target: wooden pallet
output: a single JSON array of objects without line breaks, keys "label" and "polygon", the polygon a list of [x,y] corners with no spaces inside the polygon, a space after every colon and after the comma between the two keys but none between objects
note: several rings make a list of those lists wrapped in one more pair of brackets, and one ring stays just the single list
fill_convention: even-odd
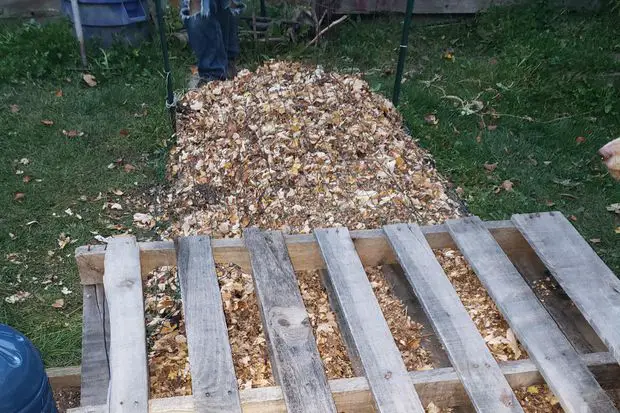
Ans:
[{"label": "wooden pallet", "polygon": [[[84,286],[84,315],[81,407],[74,412],[108,412],[133,412],[422,412],[430,401],[440,407],[473,406],[477,412],[523,412],[512,389],[547,382],[566,412],[618,412],[605,390],[620,387],[620,282],[564,217],[558,212],[513,216],[511,221],[484,223],[476,217],[449,221],[442,225],[422,227],[412,224],[388,225],[381,230],[351,231],[344,228],[318,229],[311,235],[290,235],[247,228],[242,239],[211,239],[205,236],[179,238],[176,242],[137,243],[133,237],[115,238],[106,246],[80,247],[75,254]],[[185,316],[193,396],[149,400],[149,393],[143,309],[142,278],[154,268],[177,264]],[[277,387],[238,391],[216,272],[215,263],[232,263],[252,272],[271,362]],[[363,267],[398,263],[404,272],[403,283],[413,292],[448,355],[451,367],[408,373],[368,281]],[[497,364],[431,250],[438,248],[459,248],[531,358]],[[360,377],[327,381],[294,271],[320,269],[355,371]],[[545,276],[545,266],[570,298],[546,297],[542,301],[529,284]]]}]

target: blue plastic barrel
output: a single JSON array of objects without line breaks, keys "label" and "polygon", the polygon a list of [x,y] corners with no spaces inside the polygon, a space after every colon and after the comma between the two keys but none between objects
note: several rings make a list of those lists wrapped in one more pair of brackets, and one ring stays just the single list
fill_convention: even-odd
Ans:
[{"label": "blue plastic barrel", "polygon": [[57,413],[52,391],[42,360],[38,351],[30,341],[20,333],[8,326],[0,324],[0,412],[5,413]]},{"label": "blue plastic barrel", "polygon": [[[79,0],[78,2],[85,39],[97,39],[102,42],[103,46],[109,46],[117,39],[133,45],[137,45],[149,35],[148,18],[148,8],[146,0]],[[62,0],[62,10],[73,22],[73,14],[70,0]]]}]

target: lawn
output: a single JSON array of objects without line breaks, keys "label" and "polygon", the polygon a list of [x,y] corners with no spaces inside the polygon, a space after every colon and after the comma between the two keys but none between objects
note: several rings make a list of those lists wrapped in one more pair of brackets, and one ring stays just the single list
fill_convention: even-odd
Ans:
[{"label": "lawn", "polygon": [[[448,20],[433,24],[414,21],[400,107],[411,135],[433,154],[441,172],[450,179],[471,212],[485,219],[505,219],[515,212],[562,210],[614,271],[620,274],[620,218],[605,207],[620,202],[620,186],[608,176],[595,152],[601,145],[620,135],[620,39],[617,13],[575,14],[535,5],[493,10],[476,18]],[[81,291],[73,259],[73,247],[93,241],[93,236],[120,233],[131,223],[133,211],[126,199],[163,183],[167,148],[172,141],[164,100],[165,92],[158,42],[143,45],[140,49],[118,47],[105,51],[89,44],[90,71],[99,83],[91,88],[82,79],[76,47],[66,21],[43,25],[15,24],[0,26],[0,116],[4,144],[0,156],[0,321],[15,326],[33,339],[50,367],[80,363],[81,320]],[[244,44],[242,66],[253,67],[270,57],[301,59],[346,71],[362,71],[374,89],[391,97],[396,55],[402,22],[394,17],[352,18],[332,30],[332,34],[316,48]],[[176,88],[182,88],[193,60],[189,51],[170,41]],[[22,292],[31,294],[22,301],[14,294]],[[117,202],[123,209],[111,209]]]}]

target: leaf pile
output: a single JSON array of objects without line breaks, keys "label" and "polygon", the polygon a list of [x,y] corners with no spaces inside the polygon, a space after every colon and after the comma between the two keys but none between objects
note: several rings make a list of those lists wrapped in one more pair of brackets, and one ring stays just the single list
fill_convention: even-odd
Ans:
[{"label": "leaf pile", "polygon": [[[424,224],[436,224],[461,215],[458,202],[448,197],[447,184],[436,172],[432,158],[404,132],[400,115],[385,98],[371,92],[366,82],[356,76],[325,72],[320,68],[288,62],[269,62],[252,73],[243,70],[234,81],[214,82],[187,94],[179,104],[177,143],[170,155],[168,172],[173,188],[158,199],[160,204],[156,208],[165,219],[172,218],[173,224],[160,234],[165,238],[194,234],[206,234],[216,237],[240,237],[244,228],[250,226],[293,233],[308,233],[317,227],[346,226],[351,229],[377,228],[388,223],[409,221]],[[237,378],[241,389],[274,385],[251,276],[236,267],[219,265],[217,269]],[[163,292],[168,284],[175,285],[175,270],[156,272],[149,282],[162,286],[157,298],[147,295],[147,320],[152,330],[149,347],[152,397],[164,397],[190,393],[185,344],[180,308],[180,298]],[[330,379],[354,376],[335,317],[316,271],[296,274],[327,374]],[[405,306],[395,297],[378,268],[367,268],[369,279],[408,369],[431,369],[430,356],[420,344],[422,327],[408,317]],[[484,318],[493,303],[478,297],[485,292],[479,284],[458,293],[473,295],[472,308],[481,305],[477,315],[479,328],[493,326],[492,337],[505,337],[495,345],[490,344],[499,359],[513,358],[512,350],[519,349],[514,337],[507,337],[507,327],[497,312],[499,320]],[[442,260],[457,271],[469,271],[464,262],[449,254]],[[157,303],[163,293],[171,307],[162,312]]]}]

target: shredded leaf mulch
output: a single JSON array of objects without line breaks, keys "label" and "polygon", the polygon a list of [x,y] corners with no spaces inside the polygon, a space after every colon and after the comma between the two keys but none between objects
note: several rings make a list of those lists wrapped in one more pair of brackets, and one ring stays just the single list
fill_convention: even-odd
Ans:
[{"label": "shredded leaf mulch", "polygon": [[[160,232],[163,238],[194,234],[206,234],[216,237],[240,237],[244,228],[250,226],[293,233],[308,233],[319,227],[345,226],[351,229],[377,228],[393,222],[416,222],[421,225],[434,224],[463,215],[460,203],[449,194],[449,184],[435,171],[433,159],[403,129],[401,116],[387,99],[373,92],[359,76],[325,72],[320,68],[289,62],[269,62],[254,72],[242,71],[234,81],[212,82],[198,90],[191,91],[180,101],[177,141],[170,155],[168,169],[172,189],[157,197],[158,205],[150,207],[150,212],[159,211],[158,221],[171,219],[174,224]],[[152,398],[192,394],[186,342],[175,268],[164,268],[153,272],[147,281],[145,302]],[[217,268],[237,379],[241,389],[274,385],[251,276],[228,264]],[[527,356],[476,278],[457,252],[440,251],[438,257],[496,358],[503,361]],[[297,273],[299,284],[328,377],[332,379],[355,375],[335,318],[317,272]],[[411,370],[432,368],[429,353],[421,344],[421,326],[411,320],[378,268],[367,268],[369,280],[407,367]],[[536,406],[543,406],[545,399],[525,390],[519,399],[538,400]]]}]

